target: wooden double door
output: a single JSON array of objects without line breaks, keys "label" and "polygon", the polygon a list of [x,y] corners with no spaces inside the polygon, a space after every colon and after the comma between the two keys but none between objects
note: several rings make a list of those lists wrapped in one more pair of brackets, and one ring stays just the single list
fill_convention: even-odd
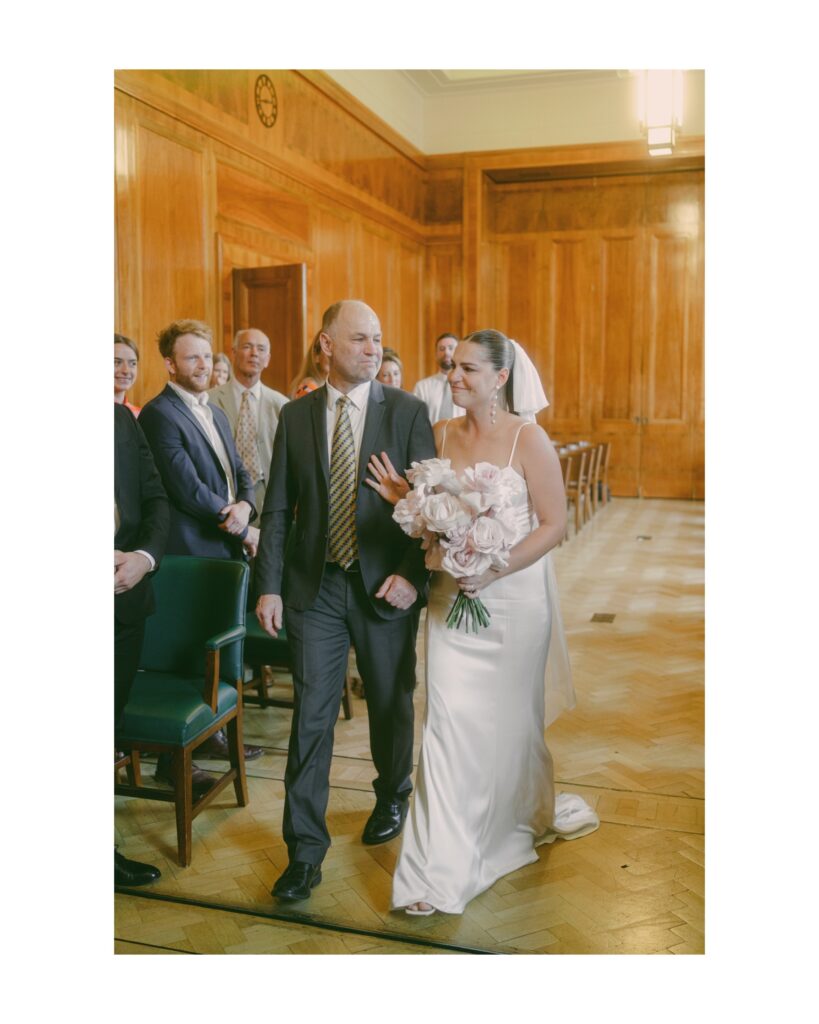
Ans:
[{"label": "wooden double door", "polygon": [[[529,350],[542,375],[551,406],[540,418],[547,431],[558,440],[586,439],[613,443],[609,482],[614,494],[628,496],[704,498],[703,239],[702,172],[598,184],[593,200],[564,205],[580,223],[550,231],[549,219],[560,220],[561,196],[552,191],[540,194],[539,218],[547,230],[508,231],[520,225],[521,212],[500,211],[489,249],[487,291],[495,305],[491,322],[508,325],[508,331]],[[533,216],[531,188],[513,198],[512,206],[527,202]],[[576,182],[565,188],[575,191],[590,185]]]}]

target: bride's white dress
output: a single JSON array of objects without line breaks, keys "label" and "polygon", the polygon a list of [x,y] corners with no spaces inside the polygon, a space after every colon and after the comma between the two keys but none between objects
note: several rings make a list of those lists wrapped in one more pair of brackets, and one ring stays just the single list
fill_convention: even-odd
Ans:
[{"label": "bride's white dress", "polygon": [[[504,875],[538,859],[535,846],[559,837],[576,838],[598,828],[597,814],[579,797],[561,793],[555,801],[552,760],[544,739],[546,717],[544,680],[554,612],[548,555],[531,566],[491,583],[480,595],[491,616],[490,625],[475,634],[448,628],[445,621],[459,590],[453,578],[442,571],[433,575],[426,622],[426,680],[427,698],[417,779],[393,882],[391,906],[396,909],[421,901],[447,913],[462,913],[467,903]],[[517,473],[520,484],[515,499],[521,537],[537,526],[525,480]]]}]

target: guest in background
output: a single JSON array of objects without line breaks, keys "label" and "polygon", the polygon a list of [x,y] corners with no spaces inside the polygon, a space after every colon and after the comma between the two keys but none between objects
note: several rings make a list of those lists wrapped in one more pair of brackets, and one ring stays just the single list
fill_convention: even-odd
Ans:
[{"label": "guest in background", "polygon": [[[169,503],[145,436],[133,416],[122,403],[115,403],[115,469],[114,516],[115,520],[114,557],[114,657],[115,729],[124,710],[139,665],[146,620],[154,611],[154,600],[149,575],[156,569],[165,549],[169,525]],[[160,877],[160,871],[154,866],[127,859],[115,850],[115,885],[146,885]]]},{"label": "guest in background", "polygon": [[433,425],[438,421],[463,415],[463,409],[453,403],[448,377],[453,365],[453,355],[459,339],[449,332],[439,336],[436,342],[435,358],[440,369],[438,373],[418,381],[412,393],[427,404],[430,420]]},{"label": "guest in background", "polygon": [[321,332],[319,331],[305,354],[304,358],[298,373],[291,383],[289,394],[292,399],[300,398],[323,385],[327,378],[329,370],[329,363],[326,355],[322,349],[320,341]]},{"label": "guest in background", "polygon": [[261,375],[270,363],[271,347],[269,339],[261,330],[251,328],[237,331],[233,343],[233,379],[209,391],[209,402],[226,413],[235,441],[239,456],[255,485],[255,508],[261,512],[270,471],[274,439],[282,407],[289,399],[262,383]]},{"label": "guest in background", "polygon": [[125,397],[128,390],[132,387],[136,380],[139,357],[139,352],[136,343],[123,335],[115,333],[114,338],[114,403],[125,405],[136,416],[140,413],[140,408],[126,401]]},{"label": "guest in background", "polygon": [[213,367],[210,384],[211,389],[225,384],[231,380],[231,365],[228,356],[223,353],[216,353],[213,358]]},{"label": "guest in background", "polygon": [[[170,528],[166,553],[242,560],[244,553],[255,555],[259,531],[248,524],[255,515],[255,487],[236,450],[227,416],[220,408],[209,406],[207,390],[212,370],[211,332],[209,326],[197,320],[178,320],[166,327],[159,336],[159,348],[170,378],[167,387],[144,407],[140,420],[170,501]],[[199,755],[227,758],[227,740],[221,729],[196,749]],[[155,776],[162,781],[172,781],[170,756],[160,755]],[[194,772],[194,786],[211,785],[213,778],[197,768]],[[245,759],[261,756],[262,748],[245,747]]]},{"label": "guest in background", "polygon": [[382,363],[376,378],[382,383],[397,388],[402,388],[403,370],[403,366],[397,352],[393,349],[388,347],[384,347]]}]

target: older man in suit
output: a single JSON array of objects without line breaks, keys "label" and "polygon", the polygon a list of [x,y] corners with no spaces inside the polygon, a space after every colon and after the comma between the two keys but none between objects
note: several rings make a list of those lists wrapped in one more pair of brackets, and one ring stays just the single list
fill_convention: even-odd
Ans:
[{"label": "older man in suit", "polygon": [[[255,554],[259,531],[248,523],[255,514],[255,486],[238,455],[228,421],[221,409],[209,407],[207,391],[212,369],[211,330],[206,324],[195,320],[178,320],[159,334],[159,345],[170,379],[164,390],[142,408],[139,421],[148,440],[171,505],[167,554],[236,559]],[[198,748],[199,755],[227,758],[227,740],[221,730]],[[171,781],[170,759],[162,755],[158,761],[157,776],[162,781]],[[211,784],[213,778],[198,769],[193,775],[196,788]],[[245,759],[261,756],[262,748],[245,746]]]},{"label": "older man in suit", "polygon": [[363,841],[368,844],[384,843],[401,833],[411,787],[416,636],[419,607],[425,596],[428,578],[420,545],[407,537],[392,519],[392,507],[364,483],[369,456],[385,451],[398,469],[434,455],[434,437],[424,404],[407,393],[374,380],[382,359],[381,328],[375,312],[362,302],[349,300],[333,304],[324,314],[320,339],[330,367],[327,384],[283,408],[275,441],[271,475],[261,521],[261,539],[256,563],[259,622],[274,637],[285,621],[292,655],[295,702],[285,779],[286,793],[283,831],[289,854],[289,866],[276,883],[272,895],[282,900],[304,900],[321,880],[320,866],[331,842],[325,821],[333,738],[351,642],[366,692],[371,751],[376,771],[376,806],[365,827]]},{"label": "older man in suit", "polygon": [[285,396],[262,383],[261,375],[269,364],[271,356],[270,339],[260,330],[251,328],[238,331],[233,339],[233,378],[225,383],[212,389],[208,392],[210,404],[225,412],[235,439],[237,450],[242,462],[255,484],[255,506],[258,512],[262,510],[270,469],[274,439],[282,406],[289,400]]},{"label": "older man in suit", "polygon": [[[165,549],[169,525],[169,503],[147,442],[132,412],[123,404],[114,403],[115,462],[114,615],[114,636],[115,728],[126,705],[139,664],[146,619],[155,610],[149,575],[156,569]],[[141,885],[150,883],[160,876],[159,870],[151,865],[128,860],[115,850],[115,884]]]}]

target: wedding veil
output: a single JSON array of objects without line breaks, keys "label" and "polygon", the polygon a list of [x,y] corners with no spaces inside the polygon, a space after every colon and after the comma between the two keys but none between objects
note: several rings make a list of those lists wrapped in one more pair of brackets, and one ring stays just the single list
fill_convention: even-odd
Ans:
[{"label": "wedding veil", "polygon": [[[551,608],[551,624],[549,648],[545,678],[545,723],[547,727],[565,710],[573,708],[576,702],[567,642],[561,612],[557,584],[550,552],[543,559],[546,588]],[[549,405],[538,372],[528,355],[519,343],[513,339],[509,339],[515,350],[512,380],[512,398],[515,411],[521,418],[534,422],[536,413]]]}]

